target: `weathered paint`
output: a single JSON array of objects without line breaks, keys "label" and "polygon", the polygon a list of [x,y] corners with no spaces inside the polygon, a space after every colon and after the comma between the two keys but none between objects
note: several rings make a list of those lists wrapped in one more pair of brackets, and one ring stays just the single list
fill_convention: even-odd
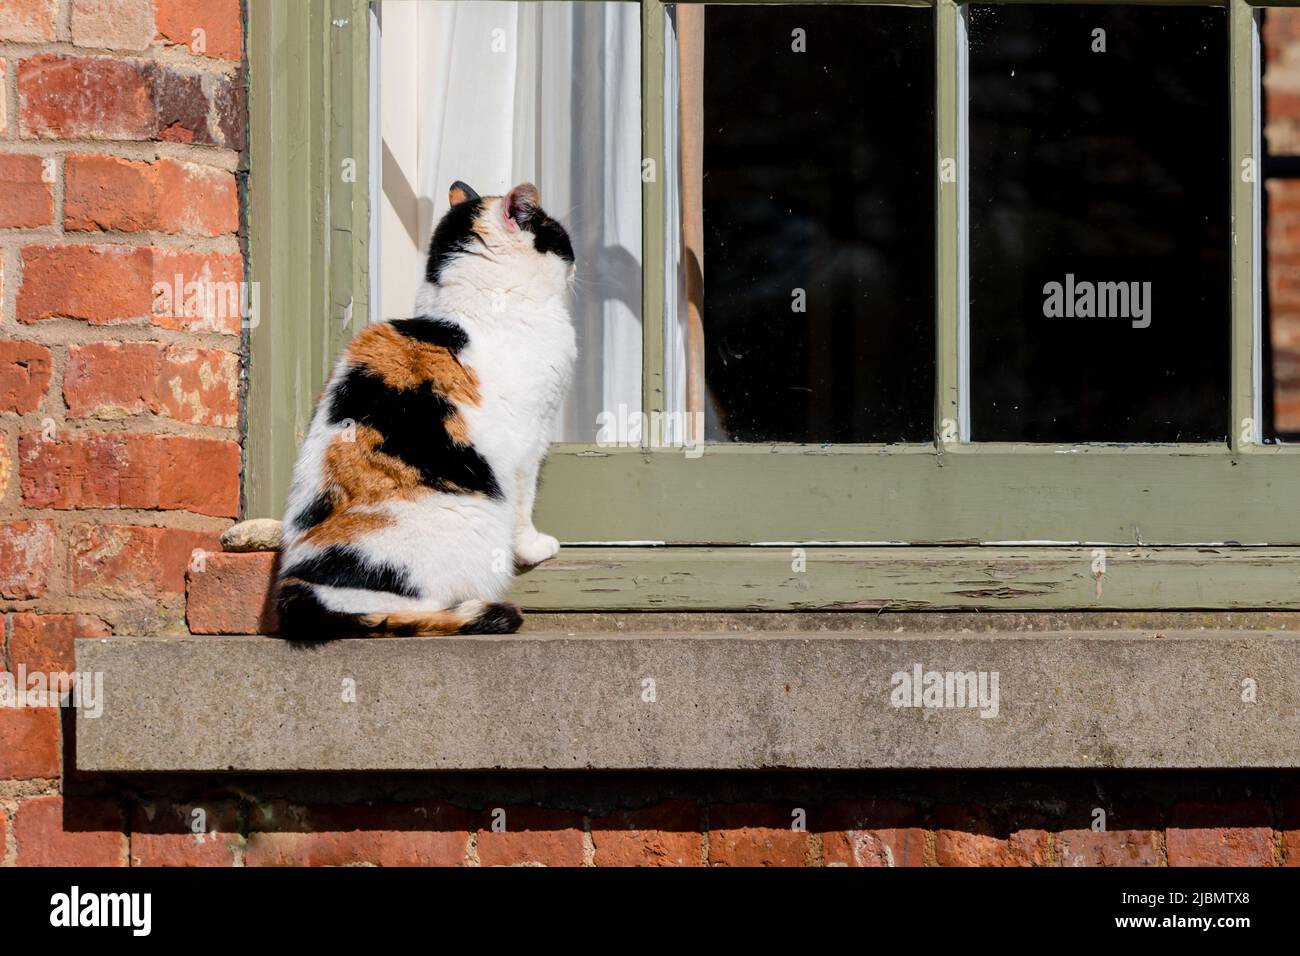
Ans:
[{"label": "weathered paint", "polygon": [[[1256,12],[1246,0],[1228,0],[1229,19],[1231,122],[1229,164],[1232,235],[1231,276],[1231,368],[1229,440],[1234,450],[1247,452],[1260,441],[1260,423],[1256,415],[1256,341],[1260,320],[1256,307],[1261,272],[1257,267],[1258,198],[1260,187],[1260,133],[1257,113],[1258,81],[1255,75]],[[1254,176],[1244,177],[1242,163],[1248,159],[1256,165]]]},{"label": "weathered paint", "polygon": [[[962,13],[954,0],[937,0],[935,16],[936,68],[936,122],[937,152],[934,171],[936,195],[936,296],[936,395],[934,425],[935,442],[940,445],[961,438],[957,426],[962,421],[960,325],[963,307],[961,297],[964,291],[963,231],[961,195],[965,187],[965,157],[960,155],[962,111],[958,98],[965,92],[962,88],[959,23]],[[953,162],[957,175],[956,181],[941,181],[940,165]]]},{"label": "weathered paint", "polygon": [[847,548],[798,546],[759,548],[563,548],[559,556],[519,577],[512,598],[531,611],[677,610],[685,611],[942,610],[1103,610],[1300,609],[1300,550],[1272,548],[1219,548],[901,547]]},{"label": "weathered paint", "polygon": [[1234,456],[1226,449],[1082,449],[1076,454],[1027,455],[1014,450],[968,446],[946,453],[709,445],[699,459],[687,459],[681,452],[626,449],[556,450],[545,465],[536,523],[563,541],[661,540],[671,544],[731,544],[764,541],[899,541],[914,544],[976,544],[997,541],[1059,541],[1107,544],[1183,545],[1206,542],[1300,546],[1300,460],[1283,452]]}]

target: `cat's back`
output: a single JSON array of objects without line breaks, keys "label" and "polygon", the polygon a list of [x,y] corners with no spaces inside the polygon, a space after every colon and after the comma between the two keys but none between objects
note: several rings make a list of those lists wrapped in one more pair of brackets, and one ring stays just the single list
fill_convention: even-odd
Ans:
[{"label": "cat's back", "polygon": [[349,530],[377,529],[388,522],[393,504],[416,501],[435,493],[502,499],[502,481],[472,442],[466,414],[481,405],[482,395],[478,373],[460,359],[470,340],[466,328],[451,319],[426,317],[385,322],[368,326],[351,341],[340,358],[322,397],[298,460],[286,520],[286,541],[320,545],[347,543]]},{"label": "cat's back", "polygon": [[[402,399],[404,393],[423,393],[456,403],[476,404],[480,398],[478,376],[460,359],[469,342],[469,334],[462,324],[445,317],[424,316],[418,318],[394,320],[369,325],[350,342],[337,366],[324,399],[347,404],[350,392],[372,390],[375,399]],[[365,412],[364,406],[354,411]]]}]

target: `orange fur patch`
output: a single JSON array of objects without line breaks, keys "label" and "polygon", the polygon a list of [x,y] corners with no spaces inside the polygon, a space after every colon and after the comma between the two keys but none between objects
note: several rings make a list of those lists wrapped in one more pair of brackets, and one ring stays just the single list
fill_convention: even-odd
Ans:
[{"label": "orange fur patch", "polygon": [[[391,525],[392,518],[369,507],[393,500],[410,500],[431,489],[421,483],[419,471],[398,458],[379,451],[385,437],[371,426],[355,426],[354,441],[337,434],[325,453],[323,485],[332,499],[332,514],[305,534],[305,540],[319,546],[349,542],[358,536]],[[480,398],[478,380],[473,370],[463,366],[449,349],[408,337],[389,325],[370,326],[351,341],[347,354],[352,365],[368,369],[392,389],[409,390],[430,384],[435,391],[455,403],[478,405]],[[442,422],[451,440],[461,445],[470,445],[469,426],[462,414],[455,412]],[[454,493],[465,491],[448,481],[441,490]]]},{"label": "orange fur patch", "polygon": [[468,424],[461,414],[455,413],[444,420],[444,426],[449,437],[459,445],[466,446],[470,444],[470,440]]},{"label": "orange fur patch", "polygon": [[304,540],[320,547],[354,542],[361,535],[387,527],[393,523],[389,515],[379,512],[358,510],[354,508],[336,510],[322,522],[314,527],[304,536]]},{"label": "orange fur patch", "polygon": [[455,402],[476,406],[481,399],[477,377],[471,368],[464,367],[450,350],[406,336],[390,325],[382,324],[369,327],[355,338],[348,348],[348,359],[355,366],[363,367],[373,372],[389,387],[400,390],[411,390],[429,383],[436,392]]},{"label": "orange fur patch", "polygon": [[434,636],[456,634],[471,619],[453,609],[427,612],[399,612],[365,615],[360,620],[363,625],[374,630],[374,637],[419,636]]},{"label": "orange fur patch", "polygon": [[354,440],[348,441],[343,434],[335,436],[326,452],[324,466],[324,481],[331,494],[334,509],[329,517],[308,532],[304,539],[319,546],[346,542],[361,534],[388,526],[392,519],[385,514],[361,509],[356,506],[371,506],[395,499],[411,499],[427,489],[420,483],[418,471],[400,460],[377,450],[384,437],[370,426],[356,426]]}]

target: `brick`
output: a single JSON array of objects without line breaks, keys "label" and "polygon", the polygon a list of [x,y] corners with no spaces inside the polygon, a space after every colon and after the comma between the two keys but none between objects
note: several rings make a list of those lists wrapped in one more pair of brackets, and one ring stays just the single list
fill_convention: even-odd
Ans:
[{"label": "brick", "polygon": [[44,796],[31,798],[20,803],[14,821],[14,837],[18,850],[18,866],[120,867],[128,865],[126,836],[123,829],[119,808],[110,800],[98,798]]},{"label": "brick", "polygon": [[72,154],[65,157],[64,170],[65,189],[64,212],[64,226],[66,230],[79,231],[101,230],[129,232],[152,229],[156,220],[157,188],[156,164],[110,156],[91,154]]},{"label": "brick", "polygon": [[826,864],[860,867],[912,867],[925,865],[925,832],[921,825],[920,814],[914,807],[894,800],[841,802],[835,803],[816,813],[809,826],[822,834],[823,853]]},{"label": "brick", "polygon": [[239,198],[235,177],[232,172],[214,167],[179,161],[162,160],[157,163],[156,228],[160,232],[202,236],[214,236],[237,233],[239,227]]},{"label": "brick", "polygon": [[593,819],[591,829],[594,848],[594,863],[599,866],[701,866],[703,841],[701,815],[697,805],[687,801],[669,801],[643,809],[619,811]]},{"label": "brick", "polygon": [[1072,867],[1103,867],[1158,866],[1162,863],[1159,848],[1159,835],[1157,831],[1139,829],[1094,831],[1090,828],[1061,830],[1055,837],[1057,865]]},{"label": "brick", "polygon": [[1167,855],[1169,866],[1271,866],[1275,864],[1271,815],[1266,802],[1249,801],[1189,801],[1176,804],[1172,809],[1166,835]]},{"label": "brick", "polygon": [[194,551],[214,552],[219,550],[219,535],[214,533],[120,525],[97,524],[74,527],[69,536],[72,591],[77,594],[99,594],[113,596],[162,596],[183,594],[186,569],[193,557]]},{"label": "brick", "polygon": [[709,807],[709,838],[708,861],[711,866],[764,867],[779,866],[805,866],[808,849],[808,832],[792,830],[794,806],[751,803],[713,806]]},{"label": "brick", "polygon": [[1300,38],[1300,17],[1290,10],[1269,8],[1262,18],[1264,42],[1270,53],[1280,56],[1284,53],[1294,55],[1292,41]]},{"label": "brick", "polygon": [[58,0],[0,0],[0,41],[9,41],[35,43],[53,41],[56,36],[56,23]]},{"label": "brick", "polygon": [[240,449],[237,443],[215,439],[126,433],[78,433],[47,442],[40,433],[30,432],[19,436],[20,479],[24,505],[59,509],[116,508],[180,510],[225,517],[236,517],[239,506]]},{"label": "brick", "polygon": [[18,121],[20,136],[28,138],[123,140],[147,140],[153,138],[158,129],[158,119],[154,96],[157,67],[146,61],[101,57],[67,57],[56,54],[45,54],[20,61],[18,67]]},{"label": "brick", "polygon": [[242,27],[238,0],[154,0],[158,34],[169,42],[186,46],[193,54],[238,61],[242,56]]},{"label": "brick", "polygon": [[493,831],[493,810],[486,811],[478,831],[477,852],[480,864],[484,866],[498,866],[511,865],[580,866],[583,861],[584,842],[581,816],[574,812],[525,806],[502,806],[505,829],[499,832]]},{"label": "brick", "polygon": [[203,562],[191,566],[187,578],[187,623],[192,634],[275,634],[279,627],[272,598],[277,554],[273,552],[250,553],[215,553],[207,555]]},{"label": "brick", "polygon": [[38,410],[50,382],[52,367],[50,349],[35,343],[11,340],[0,340],[0,412],[28,413]]},{"label": "brick", "polygon": [[239,425],[239,355],[221,350],[171,346],[163,353],[158,385],[158,411],[170,418],[187,423],[232,428]]},{"label": "brick", "polygon": [[72,246],[32,245],[22,248],[23,280],[17,299],[17,314],[20,322],[29,323],[57,317],[83,319],[92,324],[109,324],[147,320],[152,313],[153,301],[152,289],[154,258],[151,249],[144,247],[76,245]]},{"label": "brick", "polygon": [[239,254],[201,253],[144,246],[102,245],[49,246],[35,245],[23,247],[24,278],[16,301],[19,322],[30,323],[60,317],[86,320],[90,325],[148,321],[167,329],[238,334],[241,327],[243,260]]},{"label": "brick", "polygon": [[51,224],[53,219],[53,189],[44,172],[44,161],[42,157],[30,155],[6,154],[0,156],[0,228],[34,228]]},{"label": "brick", "polygon": [[236,805],[227,801],[180,803],[168,801],[151,801],[132,807],[131,815],[130,866],[192,867],[229,867],[235,865],[236,855],[243,844]]},{"label": "brick", "polygon": [[243,260],[238,254],[209,254],[157,249],[152,259],[153,280],[151,286],[155,293],[151,307],[151,321],[155,326],[176,330],[239,334],[241,327],[241,295],[243,275]]},{"label": "brick", "polygon": [[165,346],[155,342],[98,342],[69,347],[67,366],[64,375],[64,398],[71,418],[117,419],[160,411],[158,389]]},{"label": "brick", "polygon": [[13,466],[5,437],[0,435],[0,500],[4,500],[8,493],[13,473]]},{"label": "brick", "polygon": [[48,442],[40,431],[20,434],[19,443],[20,477],[23,503],[28,507],[65,509],[86,508],[157,508],[160,500],[160,437],[152,435],[129,434],[79,433]]},{"label": "brick", "polygon": [[1278,828],[1279,826],[1282,848],[1282,865],[1288,867],[1300,867],[1300,798],[1290,797],[1281,802]]},{"label": "brick", "polygon": [[13,668],[24,665],[29,673],[36,671],[47,673],[71,673],[75,671],[74,642],[80,638],[110,637],[113,631],[104,621],[94,616],[81,614],[54,614],[14,613],[10,619],[9,659]]},{"label": "brick", "polygon": [[1281,432],[1293,432],[1300,431],[1300,396],[1295,396],[1284,400],[1280,398],[1275,403],[1275,427]]},{"label": "brick", "polygon": [[466,864],[472,815],[447,803],[432,803],[297,807],[277,802],[256,806],[250,815],[245,866],[341,866],[345,865],[408,866],[457,866]]},{"label": "brick", "polygon": [[233,172],[165,158],[152,163],[111,156],[80,154],[69,156],[65,162],[65,229],[76,231],[106,230],[131,232],[145,230],[187,235],[212,236],[235,233],[239,228],[238,195]]},{"label": "brick", "polygon": [[[14,780],[52,778],[59,777],[61,768],[59,742],[60,710],[51,707],[0,706],[0,780]],[[25,688],[15,686],[15,691],[21,693]],[[10,680],[16,681],[16,674]]]},{"label": "brick", "polygon": [[243,77],[194,72],[144,59],[71,56],[49,53],[22,60],[18,66],[18,120],[20,137],[34,138],[146,141],[156,140],[243,149],[245,134],[245,109]]},{"label": "brick", "polygon": [[72,41],[75,46],[134,51],[146,50],[155,36],[155,30],[152,0],[72,0],[70,27]]},{"label": "brick", "polygon": [[185,510],[222,517],[237,517],[239,513],[240,481],[242,458],[240,444],[230,441],[177,436],[161,438],[162,454],[160,474],[161,495],[159,505],[163,509]]},{"label": "brick", "polygon": [[2,864],[6,857],[8,849],[8,830],[9,828],[7,815],[3,809],[0,809],[0,864]]},{"label": "brick", "polygon": [[102,342],[70,347],[64,378],[64,397],[71,418],[119,419],[146,413],[159,414],[182,422],[232,428],[238,426],[238,393],[239,357],[233,353],[220,350],[165,345],[155,342],[122,343]]},{"label": "brick", "polygon": [[0,523],[0,597],[13,600],[24,600],[42,597],[48,590],[50,571],[54,559],[55,537],[54,525],[46,521],[19,522]]},{"label": "brick", "polygon": [[246,111],[242,75],[230,78],[210,73],[193,73],[167,68],[156,71],[153,90],[156,107],[156,131],[154,138],[164,141],[219,146],[238,150],[243,149]]},{"label": "brick", "polygon": [[935,833],[935,862],[941,866],[1040,866],[1048,863],[1048,841],[1046,832],[1043,828],[998,820],[980,807],[941,806],[935,808],[933,826]]}]

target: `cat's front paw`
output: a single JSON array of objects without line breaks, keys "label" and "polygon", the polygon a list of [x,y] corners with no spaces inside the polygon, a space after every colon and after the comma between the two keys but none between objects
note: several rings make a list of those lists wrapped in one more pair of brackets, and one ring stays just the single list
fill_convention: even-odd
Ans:
[{"label": "cat's front paw", "polygon": [[515,557],[518,564],[525,566],[530,566],[538,564],[556,555],[561,547],[558,540],[552,536],[532,529],[518,535],[514,544]]}]

